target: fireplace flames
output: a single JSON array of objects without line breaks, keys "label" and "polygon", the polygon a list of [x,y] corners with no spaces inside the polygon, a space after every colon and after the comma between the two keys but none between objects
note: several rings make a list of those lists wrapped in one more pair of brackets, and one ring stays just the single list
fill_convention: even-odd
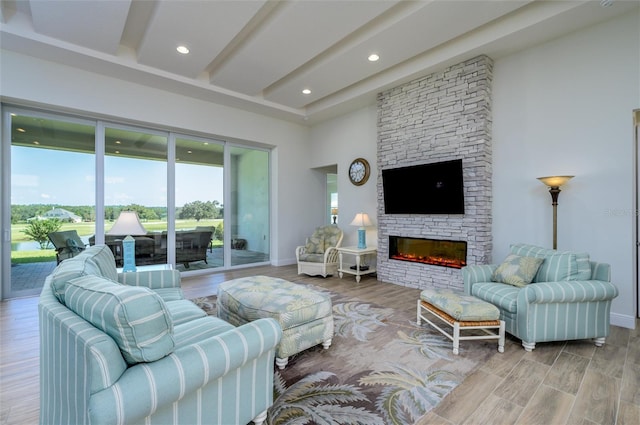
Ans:
[{"label": "fireplace flames", "polygon": [[407,237],[389,236],[389,259],[425,264],[459,269],[466,266],[466,255],[467,245],[465,241],[440,240]]},{"label": "fireplace flames", "polygon": [[432,265],[436,265],[441,266],[455,268],[461,268],[465,266],[466,262],[462,260],[451,258],[436,256],[425,256],[407,253],[400,253],[390,256],[391,260],[392,259],[404,261],[414,262]]}]

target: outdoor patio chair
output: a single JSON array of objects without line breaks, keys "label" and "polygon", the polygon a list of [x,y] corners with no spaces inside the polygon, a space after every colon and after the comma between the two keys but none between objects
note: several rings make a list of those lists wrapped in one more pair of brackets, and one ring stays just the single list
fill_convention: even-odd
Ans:
[{"label": "outdoor patio chair", "polygon": [[69,230],[67,231],[62,231],[52,232],[48,234],[49,239],[54,246],[56,251],[56,256],[58,265],[63,260],[74,257],[84,250],[88,245],[83,242],[76,230]]}]

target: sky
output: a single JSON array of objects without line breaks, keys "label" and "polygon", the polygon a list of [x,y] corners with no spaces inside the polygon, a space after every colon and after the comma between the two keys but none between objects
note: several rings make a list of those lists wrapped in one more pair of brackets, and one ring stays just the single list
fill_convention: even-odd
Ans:
[{"label": "sky", "polygon": [[[34,204],[85,205],[95,205],[95,156],[90,154],[12,146],[11,151],[11,203],[23,205]],[[128,205],[133,203],[145,206],[166,206],[167,191],[165,162],[106,156],[105,161],[105,205]],[[217,201],[223,205],[223,168],[184,164],[176,164],[176,206],[181,207],[186,203],[196,201]]]}]

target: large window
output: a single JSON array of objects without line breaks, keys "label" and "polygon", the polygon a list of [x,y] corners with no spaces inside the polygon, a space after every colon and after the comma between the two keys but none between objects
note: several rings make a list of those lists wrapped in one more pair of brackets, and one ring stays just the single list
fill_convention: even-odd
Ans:
[{"label": "large window", "polygon": [[[45,278],[59,262],[72,256],[66,246],[105,244],[111,248],[119,268],[122,264],[122,242],[126,235],[111,230],[123,211],[135,211],[144,229],[134,236],[136,265],[169,263],[185,274],[205,273],[209,270],[266,263],[270,260],[270,155],[268,150],[233,144],[217,139],[191,136],[155,129],[137,127],[3,106],[3,186],[11,189],[2,193],[3,229],[10,232],[10,243],[4,237],[2,247],[2,263],[3,299],[39,293]],[[62,232],[58,236],[64,246],[56,247],[49,236],[50,232]],[[78,242],[69,241],[77,233]]]}]

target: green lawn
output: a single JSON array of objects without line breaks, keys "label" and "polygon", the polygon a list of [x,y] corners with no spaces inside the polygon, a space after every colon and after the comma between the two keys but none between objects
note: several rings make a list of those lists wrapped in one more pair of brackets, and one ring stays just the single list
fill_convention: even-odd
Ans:
[{"label": "green lawn", "polygon": [[[40,250],[22,250],[18,251],[12,250],[11,255],[11,260],[13,264],[26,263],[56,261],[55,251],[52,246],[50,249]],[[95,234],[95,222],[84,222],[82,223],[63,223],[60,231],[71,230],[76,230],[81,237],[91,236]],[[187,229],[192,229],[198,226],[216,226],[223,220],[219,219],[203,220],[199,221],[193,220],[176,220],[176,230]],[[32,240],[25,235],[23,231],[27,226],[26,224],[15,224],[11,226],[11,240],[13,243],[20,242],[28,242]],[[143,222],[144,227],[150,232],[161,231],[166,230],[167,226],[166,221],[156,221],[152,222]],[[221,246],[223,241],[214,241],[214,246]],[[105,227],[110,228],[113,223],[107,223]]]}]

